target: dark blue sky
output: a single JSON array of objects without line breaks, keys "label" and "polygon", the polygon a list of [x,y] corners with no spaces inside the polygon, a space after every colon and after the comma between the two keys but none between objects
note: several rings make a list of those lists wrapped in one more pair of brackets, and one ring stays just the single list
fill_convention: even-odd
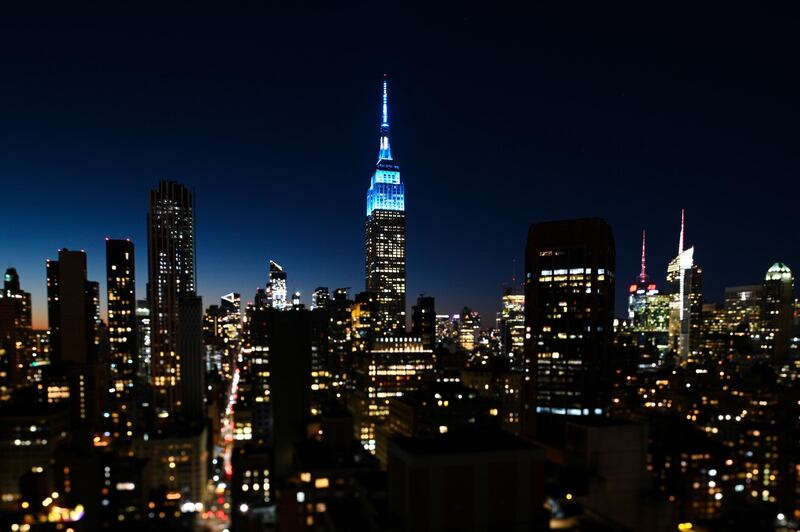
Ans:
[{"label": "dark blue sky", "polygon": [[641,229],[648,231],[650,273],[662,284],[667,261],[676,253],[680,207],[687,209],[687,238],[704,270],[707,299],[720,300],[724,286],[758,282],[774,260],[800,269],[797,211],[800,169],[800,69],[797,14],[778,7],[669,5],[600,7],[589,3],[551,2],[525,8],[498,6],[489,11],[463,4],[423,9],[365,3],[342,9],[277,10],[252,4],[229,9],[182,3],[175,7],[88,4],[76,11],[37,4],[37,13],[4,13],[0,20],[0,266],[16,265],[24,288],[33,292],[38,326],[44,324],[45,257],[55,257],[59,246],[88,250],[91,279],[104,280],[104,236],[131,237],[137,246],[138,291],[145,293],[147,192],[161,178],[180,180],[196,190],[198,282],[207,305],[233,289],[248,299],[264,283],[269,257],[285,265],[291,289],[299,289],[307,302],[315,285],[363,287],[363,226],[365,194],[377,153],[379,80],[386,71],[390,76],[393,151],[401,166],[407,189],[409,303],[421,292],[436,296],[438,311],[456,312],[465,304],[492,318],[504,285],[511,282],[514,259],[520,276],[527,228],[532,221],[600,215],[613,225],[617,244],[618,310],[624,308],[624,287],[637,272]]}]

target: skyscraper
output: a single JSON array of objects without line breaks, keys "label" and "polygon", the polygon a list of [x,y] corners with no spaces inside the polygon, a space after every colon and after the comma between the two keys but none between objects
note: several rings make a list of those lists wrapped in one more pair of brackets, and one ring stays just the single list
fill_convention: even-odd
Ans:
[{"label": "skyscraper", "polygon": [[287,276],[282,266],[270,259],[267,285],[266,289],[267,305],[278,310],[285,310],[287,307]]},{"label": "skyscraper", "polygon": [[10,391],[18,386],[27,384],[28,377],[32,362],[31,358],[33,343],[31,293],[21,290],[18,273],[15,268],[8,268],[5,273],[3,287],[0,291],[0,400],[10,397]]},{"label": "skyscraper", "polygon": [[524,363],[526,374],[523,390],[523,434],[535,436],[534,414],[586,416],[604,414],[610,405],[613,339],[615,256],[615,246],[611,227],[604,220],[595,218],[540,223],[530,226],[526,248],[525,312],[526,341]]},{"label": "skyscraper", "polygon": [[687,360],[689,356],[699,354],[702,319],[702,270],[694,261],[694,246],[684,250],[684,237],[685,233],[684,214],[682,209],[678,254],[668,265],[666,280],[670,296],[669,342],[672,350],[676,352],[681,360]]},{"label": "skyscraper", "polygon": [[51,364],[46,378],[48,391],[51,386],[58,388],[68,387],[68,396],[59,398],[68,399],[72,421],[77,426],[87,425],[96,420],[105,384],[98,362],[97,321],[99,310],[97,303],[97,282],[87,281],[87,264],[85,252],[60,249],[58,261],[48,259],[46,267],[47,277],[48,320],[50,331],[50,354]]},{"label": "skyscraper", "polygon": [[110,344],[111,388],[116,397],[122,401],[120,407],[125,409],[130,407],[130,400],[133,396],[133,388],[137,372],[138,358],[135,280],[134,245],[130,240],[106,238],[106,264],[109,338]]},{"label": "skyscraper", "polygon": [[763,285],[763,330],[762,339],[767,352],[778,361],[785,359],[788,355],[793,322],[794,282],[791,270],[784,263],[775,263],[767,271]]},{"label": "skyscraper", "polygon": [[149,300],[151,312],[151,377],[155,395],[155,404],[160,413],[172,414],[179,410],[181,399],[181,359],[179,334],[180,326],[180,299],[195,294],[196,288],[194,232],[194,206],[192,193],[184,186],[176,182],[160,181],[158,187],[150,192],[150,202],[148,216],[148,240]]},{"label": "skyscraper", "polygon": [[524,315],[525,298],[524,294],[514,294],[509,287],[503,296],[499,322],[501,349],[503,355],[513,362],[518,362],[524,350],[524,342],[525,332]]},{"label": "skyscraper", "polygon": [[311,310],[320,309],[326,309],[330,301],[330,293],[327,287],[318,287],[313,291],[312,297]]},{"label": "skyscraper", "polygon": [[434,297],[430,296],[420,295],[417,300],[417,304],[413,306],[412,321],[412,334],[421,339],[424,348],[429,349],[433,349],[436,340],[435,301]]},{"label": "skyscraper", "polygon": [[378,302],[379,321],[383,324],[384,331],[397,335],[403,335],[405,331],[406,255],[406,237],[404,193],[404,185],[401,179],[399,167],[393,158],[389,138],[388,95],[388,81],[384,76],[383,83],[379,157],[367,194],[367,201],[365,231],[365,242],[366,290],[375,294]]}]

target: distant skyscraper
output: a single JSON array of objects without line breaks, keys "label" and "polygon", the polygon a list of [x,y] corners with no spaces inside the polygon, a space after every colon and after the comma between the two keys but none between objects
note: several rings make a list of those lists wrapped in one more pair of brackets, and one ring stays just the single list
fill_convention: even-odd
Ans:
[{"label": "distant skyscraper", "polygon": [[19,386],[27,384],[28,377],[32,362],[33,345],[31,294],[20,289],[19,277],[15,268],[8,268],[5,274],[3,287],[0,291],[0,400],[9,398],[12,390]]},{"label": "distant skyscraper", "polygon": [[399,167],[394,160],[391,152],[389,136],[388,97],[388,82],[384,76],[383,84],[379,158],[367,194],[365,237],[366,290],[375,294],[377,298],[380,320],[386,332],[402,335],[405,330],[406,256],[406,234],[404,192],[404,185],[401,179]]},{"label": "distant skyscraper", "polygon": [[134,245],[130,240],[106,239],[106,265],[108,316],[108,326],[110,346],[111,387],[118,398],[122,400],[121,408],[130,408],[129,400],[133,398],[133,388],[137,373],[138,355],[135,280]]},{"label": "distant skyscraper", "polygon": [[524,294],[513,294],[509,288],[502,298],[502,306],[499,321],[500,337],[502,354],[511,360],[516,362],[520,360],[524,350],[525,326],[525,298]]},{"label": "distant skyscraper", "polygon": [[281,266],[270,259],[268,277],[268,281],[266,289],[267,305],[278,310],[285,310],[287,307],[287,275]]},{"label": "distant skyscraper", "polygon": [[30,293],[21,290],[20,285],[19,276],[16,269],[12,267],[6,270],[4,277],[4,284],[3,289],[0,293],[0,298],[5,298],[13,300],[16,307],[16,316],[17,326],[22,329],[30,330],[32,326],[32,314],[31,297]]},{"label": "distant skyscraper", "polygon": [[329,291],[327,287],[317,287],[314,291],[312,295],[312,299],[311,310],[319,309],[323,309],[327,308],[330,301],[330,295]]},{"label": "distant skyscraper", "polygon": [[147,300],[138,300],[136,308],[137,353],[137,370],[140,378],[144,381],[149,382],[150,378],[151,354],[151,331],[150,308]]},{"label": "distant skyscraper", "polygon": [[669,264],[666,278],[670,296],[669,340],[671,349],[677,353],[681,360],[687,360],[690,355],[699,355],[702,318],[702,269],[694,263],[694,246],[684,250],[684,236],[685,232],[684,217],[684,212],[682,209],[678,254]]},{"label": "distant skyscraper", "polygon": [[535,436],[535,413],[582,416],[604,414],[610,405],[613,340],[615,259],[615,246],[611,227],[604,220],[596,218],[539,223],[530,227],[526,248],[525,312],[526,317],[525,380],[523,388],[523,434]]},{"label": "distant skyscraper", "polygon": [[151,190],[148,217],[149,300],[151,311],[151,376],[155,394],[155,404],[159,412],[178,413],[181,400],[182,355],[180,351],[180,301],[185,296],[194,296],[196,289],[194,232],[194,206],[192,193],[184,186],[176,182],[161,181],[157,189]]},{"label": "distant skyscraper", "polygon": [[412,322],[412,334],[421,339],[424,348],[429,349],[433,349],[436,338],[436,328],[435,299],[431,296],[420,295],[417,300],[417,304],[413,307]]},{"label": "distant skyscraper", "polygon": [[460,317],[458,332],[460,345],[465,351],[470,352],[474,351],[480,329],[480,314],[476,311],[472,310],[465,306]]},{"label": "distant skyscraper", "polygon": [[791,270],[784,263],[775,263],[768,269],[763,285],[763,339],[766,351],[779,361],[784,360],[788,355],[793,322],[794,282]]}]

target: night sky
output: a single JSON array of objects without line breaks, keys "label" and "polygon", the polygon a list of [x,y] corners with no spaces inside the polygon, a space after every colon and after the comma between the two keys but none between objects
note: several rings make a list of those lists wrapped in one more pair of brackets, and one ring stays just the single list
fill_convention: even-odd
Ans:
[{"label": "night sky", "polygon": [[800,178],[800,16],[775,5],[705,7],[682,5],[603,7],[587,3],[551,2],[520,10],[509,5],[487,12],[461,3],[438,9],[367,3],[344,9],[277,10],[253,3],[226,10],[184,2],[169,9],[115,1],[112,8],[98,2],[73,11],[36,3],[37,13],[3,12],[0,21],[0,267],[17,266],[23,288],[34,293],[35,325],[46,326],[45,258],[55,258],[60,246],[87,250],[91,277],[104,283],[104,236],[133,238],[137,248],[138,294],[145,293],[147,193],[161,178],[182,181],[196,192],[198,286],[207,306],[229,291],[239,291],[247,301],[264,282],[270,257],[287,269],[290,290],[300,290],[307,304],[315,286],[363,288],[363,229],[366,191],[378,152],[379,79],[389,73],[393,151],[406,184],[409,306],[420,292],[436,296],[439,312],[458,312],[463,305],[476,307],[490,325],[504,287],[522,276],[526,233],[531,222],[571,217],[600,216],[611,222],[617,243],[618,313],[624,309],[625,286],[638,274],[641,230],[648,230],[648,270],[662,287],[667,261],[676,254],[681,206],[687,210],[687,239],[704,271],[706,300],[721,301],[723,287],[758,282],[777,259],[800,271],[797,204]]}]

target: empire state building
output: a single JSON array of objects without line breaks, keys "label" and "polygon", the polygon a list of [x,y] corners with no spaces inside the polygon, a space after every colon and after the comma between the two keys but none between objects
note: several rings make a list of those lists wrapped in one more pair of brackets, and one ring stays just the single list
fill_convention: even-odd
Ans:
[{"label": "empire state building", "polygon": [[389,138],[388,94],[388,82],[385,75],[382,85],[382,96],[379,157],[367,194],[365,233],[365,242],[366,290],[374,294],[377,301],[378,318],[384,331],[393,334],[403,335],[405,331],[406,255],[406,235],[404,193],[404,185],[401,179],[399,167],[392,155]]}]

